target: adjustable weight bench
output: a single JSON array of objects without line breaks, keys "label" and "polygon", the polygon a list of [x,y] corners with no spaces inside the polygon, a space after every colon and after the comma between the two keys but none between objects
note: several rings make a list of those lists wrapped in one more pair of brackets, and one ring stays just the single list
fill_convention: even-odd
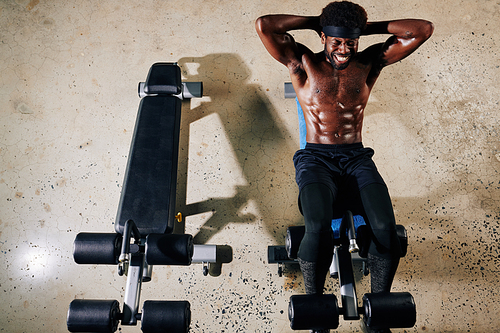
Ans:
[{"label": "adjustable weight bench", "polygon": [[[349,200],[336,204],[336,211],[343,211],[343,217],[332,219],[332,228],[334,235],[334,250],[332,263],[330,267],[330,276],[339,279],[341,306],[337,303],[337,298],[334,294],[311,295],[293,295],[290,299],[288,312],[291,328],[295,330],[313,330],[336,329],[339,324],[339,315],[343,316],[345,320],[359,320],[362,314],[366,326],[373,329],[386,328],[401,328],[414,327],[416,320],[416,309],[414,300],[411,294],[406,292],[370,293],[363,294],[363,307],[358,307],[358,303],[352,262],[357,261],[362,261],[364,276],[369,273],[366,264],[366,258],[370,241],[370,233],[362,215],[353,215],[350,208],[355,206]],[[283,264],[296,263],[298,249],[305,232],[305,226],[288,227],[284,246],[268,246],[268,263],[278,263],[278,273],[281,277]],[[305,147],[305,139],[306,129],[302,111],[297,100],[301,149]],[[402,256],[406,255],[408,241],[405,227],[397,225],[397,231],[403,252]],[[285,98],[296,98],[293,86],[289,83],[285,83]]]},{"label": "adjustable weight bench", "polygon": [[182,83],[180,68],[174,63],[156,63],[150,68],[146,82],[139,84],[139,94],[141,98],[125,174],[115,225],[115,233],[80,233],[75,237],[73,257],[77,264],[95,264],[118,265],[118,274],[127,276],[123,308],[121,312],[118,300],[98,300],[76,299],[70,303],[67,319],[67,327],[70,332],[116,332],[119,322],[123,325],[137,325],[137,320],[141,321],[142,332],[188,332],[191,316],[189,301],[144,301],[141,314],[139,306],[142,283],[151,280],[153,265],[189,265],[194,262],[203,262],[205,276],[208,271],[208,263],[216,261],[215,245],[193,245],[193,236],[186,234],[173,234],[174,224],[182,219],[182,214],[175,214],[175,206],[182,98],[202,97],[202,83]]},{"label": "adjustable weight bench", "polygon": [[[366,326],[373,328],[404,328],[414,326],[416,319],[415,303],[411,294],[394,292],[376,294],[368,293],[363,296],[363,306],[358,308],[358,302],[353,267],[352,263],[360,257],[366,258],[370,241],[370,237],[368,228],[361,216],[353,216],[350,211],[346,211],[343,219],[332,219],[332,227],[334,234],[334,253],[329,275],[339,280],[341,302],[342,308],[338,305],[336,296],[332,294],[318,295],[291,295],[289,306],[289,317],[292,329],[296,330],[309,329],[336,329],[339,324],[339,316],[343,314],[344,320],[359,320],[361,315],[363,315]],[[288,258],[296,260],[299,246],[305,231],[305,226],[297,226],[287,228],[286,244],[285,248]],[[407,249],[407,236],[405,228],[397,224],[397,230],[404,256]]]}]

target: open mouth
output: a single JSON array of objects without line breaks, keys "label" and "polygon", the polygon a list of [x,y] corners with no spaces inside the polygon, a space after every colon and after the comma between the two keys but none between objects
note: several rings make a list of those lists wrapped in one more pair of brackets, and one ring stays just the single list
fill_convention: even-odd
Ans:
[{"label": "open mouth", "polygon": [[334,56],[337,62],[341,63],[345,63],[349,60],[351,56],[350,54],[344,55],[338,54],[334,54]]}]

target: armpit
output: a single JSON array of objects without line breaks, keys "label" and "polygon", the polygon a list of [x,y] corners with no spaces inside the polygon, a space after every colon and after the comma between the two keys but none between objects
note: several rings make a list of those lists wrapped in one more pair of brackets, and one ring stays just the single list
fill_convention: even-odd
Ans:
[{"label": "armpit", "polygon": [[300,77],[306,74],[306,73],[302,64],[303,63],[297,62],[291,62],[288,67],[289,70],[291,74],[295,76]]}]

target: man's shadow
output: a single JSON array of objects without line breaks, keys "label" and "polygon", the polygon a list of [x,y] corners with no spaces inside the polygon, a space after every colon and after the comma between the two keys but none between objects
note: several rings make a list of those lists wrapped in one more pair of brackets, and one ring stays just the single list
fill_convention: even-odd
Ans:
[{"label": "man's shadow", "polygon": [[[180,143],[177,195],[177,209],[187,216],[205,213],[213,214],[204,222],[194,237],[195,244],[205,244],[218,232],[231,223],[253,223],[260,222],[270,235],[273,235],[278,243],[283,244],[287,225],[301,223],[296,214],[292,214],[294,221],[283,222],[283,211],[291,204],[282,200],[284,191],[295,186],[292,159],[293,154],[296,149],[293,137],[285,128],[276,122],[278,117],[258,85],[248,83],[250,72],[240,57],[234,54],[223,53],[207,55],[203,57],[183,58],[178,61],[185,82],[204,82],[204,96],[209,96],[209,101],[203,101],[191,110],[187,105],[183,109]],[[191,133],[191,124],[213,114],[217,115],[247,184],[234,186],[236,194],[229,198],[211,197],[210,192],[205,195],[211,199],[188,204],[188,168],[190,152],[189,148]],[[256,207],[259,216],[249,213],[243,213],[248,206]],[[193,74],[188,68],[198,65],[197,73]],[[294,199],[296,204],[296,195],[293,191]],[[217,168],[211,164],[209,168]]]}]

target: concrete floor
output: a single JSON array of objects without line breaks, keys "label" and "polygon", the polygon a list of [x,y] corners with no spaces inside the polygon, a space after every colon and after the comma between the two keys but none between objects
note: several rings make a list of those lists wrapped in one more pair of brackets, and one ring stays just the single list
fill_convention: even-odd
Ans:
[{"label": "concrete floor", "polygon": [[[217,273],[204,278],[200,264],[187,267],[155,267],[153,281],[143,287],[142,299],[187,299],[192,305],[192,332],[290,332],[286,309],[290,295],[304,292],[301,273],[289,267],[280,278],[276,266],[267,264],[267,245],[283,244],[286,225],[301,223],[291,158],[298,147],[298,127],[294,101],[283,99],[283,83],[288,80],[287,70],[267,54],[252,26],[258,16],[269,13],[318,14],[326,2],[308,0],[254,1],[86,1],[1,0],[0,5],[0,251],[2,259],[0,332],[65,332],[68,305],[74,298],[123,299],[125,283],[114,266],[78,266],[72,259],[72,241],[80,231],[112,232],[138,104],[137,84],[144,80],[153,62],[178,61],[185,81],[204,81],[205,98],[183,103],[177,207],[186,217],[185,229],[200,243],[224,245],[233,252]],[[500,2],[491,0],[461,1],[361,0],[372,21],[408,17],[424,18],[436,23],[433,37],[412,56],[384,70],[374,89],[366,111],[363,143],[376,149],[375,160],[390,189],[398,222],[406,226],[410,239],[409,252],[399,267],[393,290],[412,292],[417,304],[417,324],[412,328],[393,332],[498,332],[500,321],[499,286],[500,154],[499,80]],[[322,47],[312,32],[296,32],[296,38],[317,51]],[[359,322],[341,322],[338,332],[361,332]],[[385,39],[387,35],[361,39],[360,48]],[[368,278],[361,279],[358,293],[368,292]],[[140,332],[140,327],[121,327],[122,332]],[[329,289],[336,293],[337,282],[329,281]]]}]

